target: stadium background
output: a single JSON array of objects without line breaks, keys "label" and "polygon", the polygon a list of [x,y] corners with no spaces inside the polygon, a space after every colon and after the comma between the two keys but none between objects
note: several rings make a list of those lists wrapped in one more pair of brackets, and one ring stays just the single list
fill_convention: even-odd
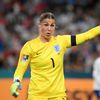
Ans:
[{"label": "stadium background", "polygon": [[[9,91],[13,76],[16,66],[18,59],[19,52],[23,44],[28,40],[33,38],[37,36],[38,32],[36,24],[38,23],[38,18],[41,13],[42,12],[46,11],[50,11],[54,13],[56,17],[57,23],[57,30],[56,34],[78,34],[87,30],[97,25],[100,25],[100,1],[98,0],[0,0],[0,100],[15,100],[10,94],[10,91]],[[94,60],[98,57],[98,52],[100,52],[100,36],[98,36],[93,39],[77,47],[73,47],[69,49],[67,53],[65,54],[64,65],[64,69],[66,81],[65,83],[68,90],[68,94],[70,98],[69,100],[96,100],[96,98],[94,94],[93,93],[93,86],[92,69]],[[22,81],[23,88],[21,92],[19,97],[16,100],[23,100],[27,97],[26,93],[28,85],[30,75],[29,68],[28,68],[24,76],[23,83]]]}]

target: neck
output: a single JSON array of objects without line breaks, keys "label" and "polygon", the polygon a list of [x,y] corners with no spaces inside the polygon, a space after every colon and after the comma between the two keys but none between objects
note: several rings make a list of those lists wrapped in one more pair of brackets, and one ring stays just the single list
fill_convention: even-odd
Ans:
[{"label": "neck", "polygon": [[40,40],[45,43],[45,42],[49,42],[51,38],[52,37],[48,38],[42,37],[40,35]]}]

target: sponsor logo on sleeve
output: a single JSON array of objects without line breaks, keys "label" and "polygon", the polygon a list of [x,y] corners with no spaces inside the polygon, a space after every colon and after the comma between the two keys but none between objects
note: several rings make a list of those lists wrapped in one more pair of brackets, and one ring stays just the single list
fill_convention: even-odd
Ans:
[{"label": "sponsor logo on sleeve", "polygon": [[29,55],[23,55],[22,57],[22,61],[25,62],[27,62],[29,58]]}]

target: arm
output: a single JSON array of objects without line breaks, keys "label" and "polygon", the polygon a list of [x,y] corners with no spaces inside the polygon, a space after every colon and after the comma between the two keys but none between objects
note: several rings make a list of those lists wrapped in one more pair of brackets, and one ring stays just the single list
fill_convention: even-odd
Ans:
[{"label": "arm", "polygon": [[14,74],[14,80],[19,79],[21,81],[26,70],[30,61],[31,55],[31,49],[29,45],[29,43],[26,43],[21,50],[19,58],[18,63],[16,70]]},{"label": "arm", "polygon": [[74,46],[84,43],[86,41],[95,37],[98,35],[100,35],[100,26],[96,26],[98,27],[95,27],[86,32],[79,34],[72,36],[74,35],[64,35],[62,36],[58,35],[57,37],[58,41],[63,45],[61,46],[65,49],[63,50],[66,51],[66,48],[71,48],[69,47]]},{"label": "arm", "polygon": [[15,71],[14,76],[13,84],[11,86],[11,94],[16,97],[17,97],[19,93],[18,94],[18,89],[21,89],[21,84],[20,84],[24,74],[30,61],[31,55],[31,49],[28,42],[23,46],[23,48],[21,50],[19,59],[17,67]]},{"label": "arm", "polygon": [[98,35],[100,35],[100,25],[98,26],[97,26],[91,29],[90,30],[80,34],[76,35],[76,45],[78,45],[82,43],[95,37]]}]

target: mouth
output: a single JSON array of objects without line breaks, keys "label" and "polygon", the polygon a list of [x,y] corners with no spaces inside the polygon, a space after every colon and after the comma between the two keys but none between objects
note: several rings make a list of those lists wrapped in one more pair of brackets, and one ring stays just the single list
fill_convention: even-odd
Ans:
[{"label": "mouth", "polygon": [[51,36],[51,33],[46,33],[47,36]]}]

